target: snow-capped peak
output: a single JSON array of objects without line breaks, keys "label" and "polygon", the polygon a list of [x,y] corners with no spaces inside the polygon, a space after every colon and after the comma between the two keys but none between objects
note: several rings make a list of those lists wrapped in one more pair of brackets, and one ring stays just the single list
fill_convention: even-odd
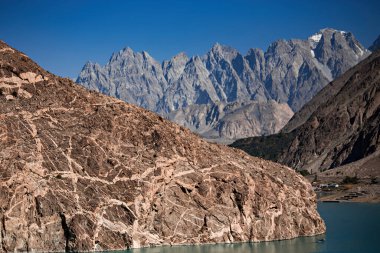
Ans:
[{"label": "snow-capped peak", "polygon": [[313,48],[319,43],[322,38],[323,35],[327,33],[339,33],[343,35],[346,35],[347,33],[346,31],[338,30],[330,28],[326,28],[322,29],[318,32],[309,37],[308,39],[310,42]]},{"label": "snow-capped peak", "polygon": [[317,45],[320,41],[322,37],[322,35],[323,35],[321,31],[309,37],[308,40],[310,44],[312,49],[315,49]]},{"label": "snow-capped peak", "polygon": [[314,42],[314,43],[318,43],[321,39],[322,37],[322,33],[317,33],[313,35],[308,38],[308,40]]}]

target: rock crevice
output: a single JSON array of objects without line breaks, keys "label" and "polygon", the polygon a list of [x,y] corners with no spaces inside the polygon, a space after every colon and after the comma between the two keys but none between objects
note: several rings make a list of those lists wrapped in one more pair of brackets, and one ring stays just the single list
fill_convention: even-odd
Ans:
[{"label": "rock crevice", "polygon": [[[49,74],[24,55],[15,50],[0,50],[0,87],[11,86],[27,91],[31,96],[18,96],[8,100],[5,94],[0,95],[0,163],[1,251],[65,251],[112,250],[162,245],[166,245],[275,240],[318,234],[325,232],[325,226],[316,209],[315,195],[309,183],[292,170],[284,166],[248,156],[243,152],[219,145],[208,143],[186,129],[168,121],[153,113],[113,98],[89,91],[69,80]],[[24,73],[25,80],[12,78],[15,73],[19,76]],[[0,49],[9,47],[1,41]]]}]

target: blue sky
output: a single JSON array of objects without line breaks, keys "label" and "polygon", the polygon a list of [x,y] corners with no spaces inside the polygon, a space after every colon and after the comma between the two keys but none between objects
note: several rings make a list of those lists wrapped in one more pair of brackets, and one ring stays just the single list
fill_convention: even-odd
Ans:
[{"label": "blue sky", "polygon": [[0,0],[0,39],[25,53],[46,69],[56,74],[67,77],[76,77],[87,60],[106,64],[112,53],[128,46],[137,51],[145,50],[159,61],[170,58],[179,52],[183,51],[190,56],[204,54],[217,42],[235,47],[242,53],[253,47],[266,49],[270,43],[278,39],[305,38],[322,28],[329,27],[352,32],[363,45],[368,47],[380,33],[380,0],[326,0],[304,1],[212,0],[130,0],[120,1],[78,0],[74,1],[44,0],[23,1],[19,0]]}]

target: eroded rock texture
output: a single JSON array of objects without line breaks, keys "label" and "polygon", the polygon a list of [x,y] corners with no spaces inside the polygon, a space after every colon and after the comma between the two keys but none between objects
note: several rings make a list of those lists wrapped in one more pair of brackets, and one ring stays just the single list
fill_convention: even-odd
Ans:
[{"label": "eroded rock texture", "polygon": [[[288,149],[280,157],[279,162],[283,163],[298,169],[303,168],[313,172],[320,171],[351,163],[364,158],[378,150],[380,145],[380,52],[377,51],[339,78],[327,86],[302,110],[304,116],[311,115],[307,118],[303,117],[294,120],[294,123],[305,121],[306,122],[294,130],[296,134]],[[328,93],[329,95],[323,96]]]},{"label": "eroded rock texture", "polygon": [[154,245],[273,240],[318,234],[325,232],[325,226],[316,210],[315,195],[309,183],[289,168],[267,161],[251,157],[240,151],[206,142],[189,131],[150,112],[119,100],[86,90],[67,79],[59,78],[46,72],[21,53],[0,42],[0,245],[0,251],[71,251],[121,249]]}]

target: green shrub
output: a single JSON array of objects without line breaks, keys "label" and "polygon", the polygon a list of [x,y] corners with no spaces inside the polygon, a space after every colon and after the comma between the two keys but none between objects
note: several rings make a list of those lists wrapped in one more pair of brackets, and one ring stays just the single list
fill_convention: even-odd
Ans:
[{"label": "green shrub", "polygon": [[306,170],[302,170],[298,172],[303,176],[307,176],[310,175],[310,172]]},{"label": "green shrub", "polygon": [[356,184],[358,183],[358,179],[356,175],[353,177],[347,176],[343,179],[342,184]]},{"label": "green shrub", "polygon": [[238,148],[243,150],[249,154],[253,156],[259,157],[263,158],[267,160],[277,161],[285,149],[286,151],[296,136],[294,131],[290,133],[280,133],[272,135],[267,136],[251,137],[243,139],[240,139],[229,145],[232,147]]}]

